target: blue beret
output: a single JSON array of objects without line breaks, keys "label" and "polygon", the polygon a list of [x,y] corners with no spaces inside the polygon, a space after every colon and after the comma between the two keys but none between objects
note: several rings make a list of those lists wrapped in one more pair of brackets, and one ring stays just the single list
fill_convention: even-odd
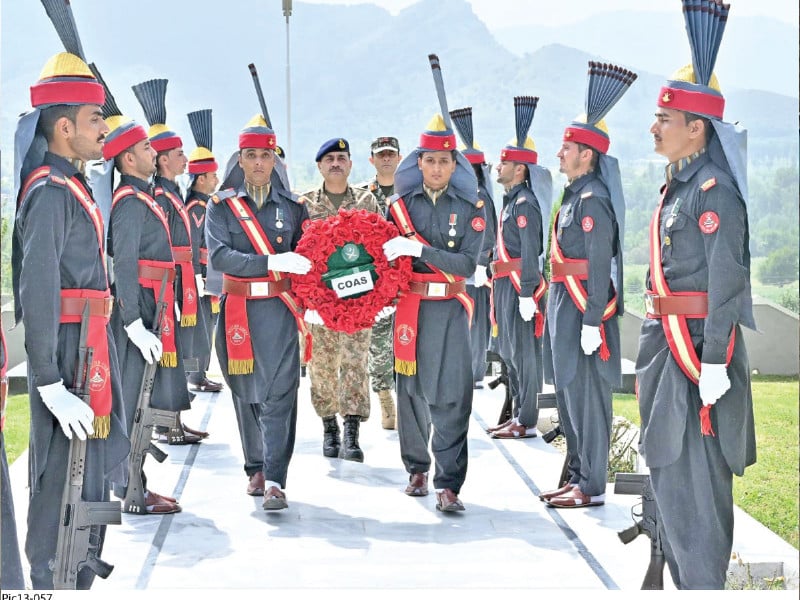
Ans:
[{"label": "blue beret", "polygon": [[322,144],[316,155],[315,162],[319,162],[324,155],[331,152],[350,152],[348,140],[341,138],[333,138]]}]

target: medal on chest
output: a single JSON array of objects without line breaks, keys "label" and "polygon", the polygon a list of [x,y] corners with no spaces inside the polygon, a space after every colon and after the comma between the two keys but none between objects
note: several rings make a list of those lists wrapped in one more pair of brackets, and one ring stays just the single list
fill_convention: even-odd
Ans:
[{"label": "medal on chest", "polygon": [[283,217],[284,219],[282,210],[280,207],[276,208],[276,214],[275,227],[278,229],[282,229],[284,226]]},{"label": "medal on chest", "polygon": [[455,237],[456,233],[456,229],[455,228],[457,224],[457,213],[451,213],[449,219],[449,229],[448,233],[450,237]]}]

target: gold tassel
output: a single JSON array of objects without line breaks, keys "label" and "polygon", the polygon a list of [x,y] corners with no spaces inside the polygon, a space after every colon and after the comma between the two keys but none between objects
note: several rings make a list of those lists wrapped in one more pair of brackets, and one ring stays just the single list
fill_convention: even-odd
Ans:
[{"label": "gold tassel", "polygon": [[159,366],[171,368],[177,367],[177,352],[164,352],[159,362]]},{"label": "gold tassel", "polygon": [[492,327],[491,333],[492,337],[496,337],[495,338],[499,336],[499,328],[497,324],[493,324]]},{"label": "gold tassel", "polygon": [[254,359],[238,360],[229,359],[228,364],[228,371],[230,375],[244,375],[253,373],[254,367]]},{"label": "gold tassel", "polygon": [[211,306],[211,311],[214,315],[220,312],[220,308],[219,303],[217,300],[216,302],[212,301]]},{"label": "gold tassel", "polygon": [[397,359],[395,359],[395,371],[400,374],[408,376],[416,375],[417,371],[417,365],[416,361],[408,361]]},{"label": "gold tassel", "polygon": [[110,415],[106,415],[104,416],[94,416],[93,423],[94,433],[88,437],[91,439],[106,439],[110,432]]},{"label": "gold tassel", "polygon": [[196,314],[191,315],[183,314],[181,317],[181,326],[184,327],[196,326],[197,322],[197,318]]}]

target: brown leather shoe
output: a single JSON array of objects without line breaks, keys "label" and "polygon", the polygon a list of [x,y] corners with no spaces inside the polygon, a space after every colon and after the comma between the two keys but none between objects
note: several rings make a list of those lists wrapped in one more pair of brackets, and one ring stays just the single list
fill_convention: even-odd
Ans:
[{"label": "brown leather shoe", "polygon": [[151,490],[145,490],[151,494],[168,502],[176,503],[177,504],[178,502],[176,498],[171,497],[160,494],[155,492]]},{"label": "brown leather shoe", "polygon": [[177,503],[168,501],[164,498],[149,491],[145,496],[145,503],[147,514],[168,514],[177,513],[182,511],[182,507]]},{"label": "brown leather shoe", "polygon": [[410,475],[408,486],[405,489],[405,494],[416,497],[426,496],[429,492],[428,487],[428,473],[414,473]]},{"label": "brown leather shoe", "polygon": [[575,486],[572,490],[563,495],[554,497],[547,501],[549,506],[556,508],[582,508],[594,506],[599,506],[604,504],[604,494],[600,496],[590,496],[583,494],[579,487]]},{"label": "brown leather shoe", "polygon": [[274,486],[270,486],[264,493],[264,500],[262,506],[265,510],[280,510],[288,508],[288,503],[285,495],[281,490]]},{"label": "brown leather shoe", "polygon": [[535,427],[527,428],[523,424],[518,424],[512,421],[510,424],[503,428],[492,432],[490,437],[498,439],[514,439],[533,438],[537,436],[537,431]]},{"label": "brown leather shoe", "polygon": [[222,383],[215,382],[206,377],[199,383],[195,384],[189,383],[189,391],[202,392],[218,392],[222,390],[224,386]]},{"label": "brown leather shoe", "polygon": [[446,512],[451,512],[464,511],[465,507],[458,497],[456,493],[446,487],[442,492],[436,492],[436,496],[437,500],[436,507],[439,511]]},{"label": "brown leather shoe", "polygon": [[265,491],[265,479],[262,471],[259,471],[249,477],[249,481],[246,493],[252,496],[263,496]]},{"label": "brown leather shoe", "polygon": [[513,423],[513,418],[502,423],[492,427],[487,428],[486,431],[488,433],[492,433],[496,431],[498,431],[504,428]]},{"label": "brown leather shoe", "polygon": [[555,497],[560,496],[569,492],[577,484],[568,483],[561,487],[557,489],[544,492],[539,494],[539,499],[543,501],[547,501]]},{"label": "brown leather shoe", "polygon": [[186,432],[203,439],[207,438],[210,434],[208,432],[196,430],[187,426],[185,423],[181,423],[185,433]]}]

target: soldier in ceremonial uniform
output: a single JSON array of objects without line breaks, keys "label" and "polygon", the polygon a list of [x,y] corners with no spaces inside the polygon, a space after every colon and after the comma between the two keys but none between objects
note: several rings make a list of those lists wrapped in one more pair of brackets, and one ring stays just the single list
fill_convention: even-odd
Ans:
[{"label": "soldier in ceremonial uniform", "polygon": [[[741,326],[755,330],[751,293],[746,171],[746,131],[723,121],[724,100],[713,70],[729,7],[715,0],[682,2],[694,62],[675,73],[660,91],[652,129],[655,151],[668,159],[661,199],[650,226],[651,255],[646,284],[646,317],[642,324],[636,368],[641,421],[640,450],[648,466],[658,509],[662,546],[675,586],[679,589],[724,589],[730,557],[734,525],[732,474],[740,475],[756,460],[756,453],[750,370]],[[709,36],[706,26],[717,33]]]},{"label": "soldier in ceremonial uniform", "polygon": [[473,275],[482,246],[485,226],[484,206],[477,196],[478,184],[472,167],[456,148],[455,134],[437,114],[420,137],[419,147],[401,162],[396,175],[396,194],[390,206],[390,217],[402,234],[384,243],[384,252],[389,261],[405,255],[413,257],[410,293],[401,297],[395,314],[394,333],[398,423],[401,456],[410,480],[405,493],[411,496],[427,496],[431,458],[428,449],[430,443],[435,461],[434,484],[438,510],[448,512],[465,510],[458,495],[466,477],[468,459],[467,434],[472,405],[473,385],[469,332],[473,303],[466,291],[465,279]]},{"label": "soldier in ceremonial uniform", "polygon": [[[309,364],[309,374],[311,381],[311,401],[317,414],[323,421],[323,454],[328,457],[338,457],[363,463],[364,456],[358,442],[360,422],[368,419],[370,414],[368,360],[371,330],[367,329],[351,334],[329,330],[324,324],[316,310],[306,312],[306,321],[310,324],[314,343],[312,360]],[[302,195],[302,199],[306,204],[310,219],[321,219],[336,215],[339,210],[364,210],[382,213],[374,195],[369,191],[349,185],[347,179],[352,167],[349,144],[344,138],[334,138],[322,144],[314,158],[323,177],[323,185]],[[344,433],[340,442],[337,413],[342,416]],[[388,310],[381,313],[388,317]]]},{"label": "soldier in ceremonial uniform", "polygon": [[[395,401],[392,395],[394,387],[394,358],[392,344],[392,319],[385,317],[377,320],[372,329],[369,352],[368,367],[372,391],[379,395],[382,417],[382,428],[387,429],[395,429],[396,425]],[[394,174],[399,163],[402,158],[397,138],[389,136],[380,136],[371,143],[370,162],[375,168],[376,174],[373,179],[357,186],[369,190],[375,197],[382,214],[386,216],[388,208],[388,200],[394,193]]]},{"label": "soldier in ceremonial uniform", "polygon": [[[150,128],[148,132],[152,148],[157,152],[153,196],[165,212],[169,224],[173,258],[176,270],[175,279],[175,299],[178,312],[178,319],[175,324],[175,334],[181,364],[179,368],[188,373],[195,371],[198,362],[195,350],[195,335],[199,331],[198,342],[204,347],[204,333],[203,314],[199,309],[198,296],[193,257],[190,219],[187,213],[182,193],[176,179],[184,173],[188,161],[183,150],[183,140],[166,125],[165,95],[168,81],[164,79],[154,79],[132,86],[135,95],[141,105]],[[182,442],[177,442],[161,428],[156,428],[160,440],[170,443],[197,443],[208,436],[207,432],[192,429],[183,424],[184,434]],[[183,395],[183,390],[175,390],[176,395]],[[184,379],[183,388],[188,384]]]},{"label": "soldier in ceremonial uniform", "polygon": [[569,463],[569,481],[561,488],[541,493],[540,498],[554,508],[582,508],[604,504],[612,417],[612,388],[621,384],[621,362],[618,317],[623,311],[622,264],[622,243],[624,227],[624,204],[617,161],[607,153],[611,141],[603,118],[637,77],[631,72],[609,64],[590,63],[586,111],[565,129],[562,146],[557,155],[560,161],[560,170],[568,179],[550,239],[551,275],[546,317],[545,377],[554,383],[560,420],[565,433]]},{"label": "soldier in ceremonial uniform", "polygon": [[497,225],[497,218],[494,207],[491,178],[491,166],[485,162],[485,156],[473,139],[472,108],[467,107],[454,110],[450,112],[453,123],[465,145],[461,151],[472,166],[478,181],[478,194],[479,202],[483,202],[486,210],[486,229],[484,233],[484,243],[479,256],[475,272],[467,281],[467,292],[474,301],[474,311],[470,329],[473,377],[473,389],[482,389],[487,367],[487,352],[490,346],[491,336],[491,282],[488,271],[494,248]]},{"label": "soldier in ceremonial uniform", "polygon": [[212,114],[210,108],[189,113],[188,117],[197,147],[189,156],[188,169],[190,180],[189,191],[187,195],[186,208],[191,229],[192,256],[198,293],[198,328],[202,323],[202,328],[196,329],[193,337],[194,347],[194,354],[198,360],[198,370],[189,372],[188,379],[190,390],[205,392],[219,392],[222,388],[222,384],[208,379],[206,375],[210,362],[213,332],[219,308],[219,298],[205,291],[205,283],[208,255],[205,236],[205,222],[207,202],[219,183],[217,173],[218,165],[211,149],[212,141]]},{"label": "soldier in ceremonial uniform", "polygon": [[235,402],[252,406],[258,417],[263,449],[262,470],[252,474],[248,492],[263,480],[263,508],[268,511],[288,508],[285,490],[289,464],[294,448],[299,380],[299,353],[298,326],[305,332],[305,325],[285,273],[306,274],[312,266],[309,260],[293,251],[302,235],[301,225],[309,218],[305,205],[291,193],[283,163],[275,157],[276,135],[262,115],[256,115],[239,135],[238,168],[242,170],[237,187],[225,188],[213,196],[207,210],[206,233],[211,267],[224,274],[216,336],[216,353]]},{"label": "soldier in ceremonial uniform", "polygon": [[0,492],[0,544],[0,586],[4,591],[25,589],[25,584],[20,555],[17,532],[13,497],[4,440],[5,420],[5,410],[7,398],[8,386],[7,372],[8,356],[4,332],[0,322]]},{"label": "soldier in ceremonial uniform", "polygon": [[[72,435],[87,441],[82,496],[85,501],[108,501],[110,478],[122,473],[122,466],[130,448],[124,425],[119,366],[108,319],[112,308],[104,245],[104,222],[83,174],[86,162],[101,159],[108,127],[103,118],[104,91],[83,60],[77,35],[73,30],[73,44],[65,42],[68,52],[57,54],[46,64],[37,83],[30,88],[33,111],[21,116],[16,133],[17,161],[23,168],[14,175],[18,188],[12,260],[16,319],[24,321],[31,417],[29,447],[29,498],[25,552],[30,564],[30,576],[33,589],[54,589],[53,568],[62,512],[62,495],[68,472]],[[88,306],[86,345],[94,351],[84,374],[77,374],[82,317]],[[92,554],[100,556],[105,535],[105,526],[92,526]],[[77,589],[90,589],[96,574],[87,566],[78,571]],[[88,403],[73,393],[75,385],[85,385],[84,377],[91,381]]]},{"label": "soldier in ceremonial uniform", "polygon": [[538,157],[533,140],[527,135],[538,101],[537,97],[521,96],[515,98],[516,137],[501,151],[500,162],[497,168],[498,182],[504,186],[505,191],[492,270],[494,314],[498,329],[498,351],[507,367],[514,414],[508,422],[491,429],[492,437],[503,439],[534,438],[537,434],[538,409],[537,394],[542,391],[541,340],[544,330],[544,299],[547,283],[543,275],[545,215],[549,217],[552,192],[552,180],[549,172],[537,164]]}]

